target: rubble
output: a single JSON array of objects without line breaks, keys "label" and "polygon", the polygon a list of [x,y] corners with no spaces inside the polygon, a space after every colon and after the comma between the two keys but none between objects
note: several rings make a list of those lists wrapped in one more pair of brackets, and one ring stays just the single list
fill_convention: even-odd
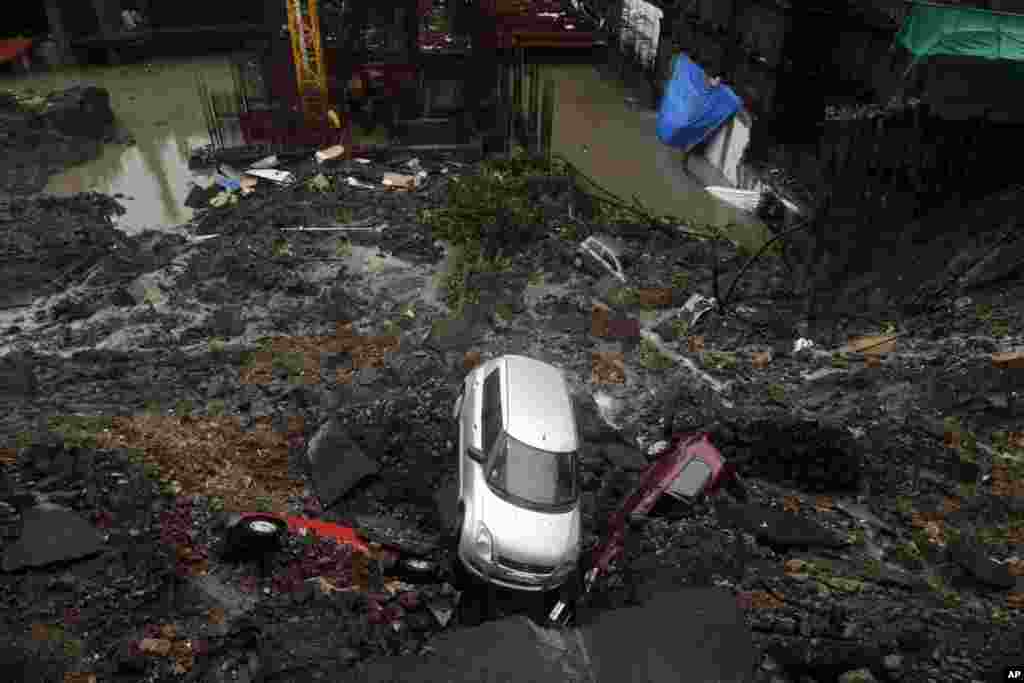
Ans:
[{"label": "rubble", "polygon": [[[664,587],[715,590],[705,616],[716,618],[737,670],[770,653],[754,681],[832,680],[866,668],[879,680],[983,679],[986,662],[1000,662],[1023,645],[1006,634],[1021,625],[1019,577],[1019,440],[997,432],[1020,432],[986,397],[1004,391],[992,361],[1017,353],[1020,289],[1008,275],[1004,299],[975,290],[953,317],[936,313],[796,328],[792,304],[768,283],[786,271],[769,257],[751,267],[743,302],[725,314],[707,305],[696,325],[686,301],[713,301],[712,272],[699,241],[596,216],[579,220],[581,235],[561,235],[572,195],[554,181],[536,182],[528,205],[546,209],[502,217],[514,246],[462,262],[432,212],[446,206],[448,185],[480,168],[417,152],[418,163],[394,150],[317,164],[310,149],[265,165],[295,178],[288,186],[263,180],[233,203],[201,209],[184,236],[125,236],[113,227],[114,201],[90,194],[66,200],[16,199],[0,206],[5,249],[17,277],[4,318],[0,375],[0,527],[9,535],[41,500],[63,504],[107,541],[89,555],[0,574],[0,614],[11,633],[32,633],[28,607],[51,616],[78,607],[80,631],[70,617],[59,641],[41,624],[55,652],[44,661],[63,672],[160,680],[186,664],[179,642],[195,645],[188,676],[297,679],[396,675],[461,680],[497,657],[495,637],[507,639],[510,671],[536,663],[538,675],[570,680],[578,644],[536,631],[523,620],[494,621],[467,635],[474,610],[486,607],[479,592],[454,593],[451,553],[439,534],[453,515],[450,410],[466,365],[512,351],[541,357],[566,369],[576,399],[585,547],[599,537],[602,523],[646,463],[645,446],[663,437],[661,393],[672,394],[679,428],[704,427],[749,484],[748,505],[694,506],[649,520],[629,558],[648,604],[619,613],[629,594],[617,568],[580,622],[643,639],[646,618],[663,609],[676,656],[698,640],[678,636],[696,597],[664,598]],[[223,559],[217,515],[224,511],[269,513],[357,530],[378,555],[361,567],[354,547],[314,534],[289,533],[266,569]],[[623,283],[572,268],[576,245],[588,232],[617,235],[640,263],[624,265],[635,297],[609,295]],[[832,354],[853,339],[889,337],[901,330],[896,349]],[[385,173],[429,173],[420,187],[392,193],[380,185]],[[498,194],[484,207],[463,222],[480,224],[510,198]],[[269,155],[267,149],[221,160],[243,170]],[[586,649],[636,664],[619,644]],[[957,532],[980,539],[969,555],[952,542]],[[560,643],[574,653],[553,663],[526,651],[551,654]],[[957,439],[946,441],[943,417],[960,419]],[[22,541],[5,535],[0,548],[18,558]],[[595,328],[594,299],[604,303],[607,329]],[[63,646],[79,639],[82,659],[64,659]],[[454,656],[479,639],[488,646],[464,660]],[[789,354],[797,338],[816,339],[816,347]],[[142,640],[163,641],[151,657],[138,652]],[[494,613],[513,614],[528,601],[519,597]],[[690,651],[688,667],[703,666],[710,657]],[[417,577],[401,562],[422,559]],[[428,664],[428,647],[441,651],[440,662]],[[738,628],[737,601],[751,630]],[[918,430],[917,416],[937,423]],[[158,630],[174,621],[173,638]]]}]

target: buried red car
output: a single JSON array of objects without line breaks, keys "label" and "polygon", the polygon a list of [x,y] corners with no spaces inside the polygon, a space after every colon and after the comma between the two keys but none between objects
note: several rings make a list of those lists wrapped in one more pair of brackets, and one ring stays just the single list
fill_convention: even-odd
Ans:
[{"label": "buried red car", "polygon": [[747,500],[746,488],[733,467],[729,465],[705,433],[676,434],[667,446],[657,454],[655,462],[646,469],[638,486],[609,518],[607,535],[591,552],[582,584],[582,595],[572,595],[573,588],[568,587],[549,614],[549,619],[553,624],[566,625],[572,616],[572,605],[586,597],[602,574],[606,573],[613,562],[623,552],[628,523],[631,519],[644,517],[652,510],[664,494],[682,502],[693,502],[726,489],[739,500]]}]

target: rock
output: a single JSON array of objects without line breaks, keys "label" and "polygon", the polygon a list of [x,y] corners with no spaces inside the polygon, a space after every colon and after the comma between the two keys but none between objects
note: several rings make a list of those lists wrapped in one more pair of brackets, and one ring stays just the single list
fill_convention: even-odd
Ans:
[{"label": "rock", "polygon": [[1014,588],[1017,581],[1016,577],[1010,573],[1009,565],[996,563],[990,558],[976,545],[965,541],[950,545],[950,554],[954,562],[961,566],[980,582],[988,586],[1004,590]]},{"label": "rock", "polygon": [[903,656],[896,654],[891,654],[884,657],[883,664],[885,670],[891,674],[897,674],[902,671],[904,660]]},{"label": "rock", "polygon": [[810,519],[806,519],[796,514],[758,504],[724,504],[717,508],[719,519],[724,524],[741,529],[755,536],[760,543],[775,547],[817,547],[836,548],[843,547],[844,541],[831,531]]},{"label": "rock", "polygon": [[604,446],[603,451],[605,457],[612,466],[629,471],[640,471],[646,468],[648,463],[642,451],[636,448],[620,443],[609,443]]},{"label": "rock", "polygon": [[656,594],[643,606],[601,613],[590,623],[580,629],[592,662],[593,680],[602,683],[617,681],[675,682],[680,680],[680,671],[686,671],[686,680],[730,682],[753,681],[756,667],[756,655],[751,632],[734,596],[726,590],[694,588]]},{"label": "rock", "polygon": [[838,683],[876,683],[876,679],[868,668],[860,669],[849,671],[841,675],[838,680]]},{"label": "rock", "polygon": [[41,567],[52,563],[80,559],[101,551],[103,547],[103,538],[93,526],[77,514],[69,510],[54,507],[48,508],[37,507],[23,512],[22,534],[18,541],[7,549],[3,557],[3,571],[10,572],[27,567]]},{"label": "rock", "polygon": [[323,424],[311,440],[306,454],[312,466],[312,477],[317,494],[325,508],[329,507],[347,493],[361,480],[368,476],[375,475],[379,470],[378,465],[364,453],[357,443],[349,437],[339,418],[332,418]]}]

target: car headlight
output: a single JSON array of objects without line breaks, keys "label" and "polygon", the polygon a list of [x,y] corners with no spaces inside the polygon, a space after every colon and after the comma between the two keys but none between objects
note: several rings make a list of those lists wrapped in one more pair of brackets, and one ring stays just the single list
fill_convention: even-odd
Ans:
[{"label": "car headlight", "polygon": [[492,563],[493,543],[493,537],[485,525],[480,522],[477,532],[474,545],[475,555],[486,563]]}]

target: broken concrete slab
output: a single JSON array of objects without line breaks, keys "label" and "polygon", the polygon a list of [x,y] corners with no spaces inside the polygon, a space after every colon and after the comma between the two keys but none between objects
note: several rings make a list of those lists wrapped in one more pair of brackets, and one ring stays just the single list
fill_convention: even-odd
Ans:
[{"label": "broken concrete slab", "polygon": [[718,589],[693,588],[655,594],[646,605],[602,613],[580,631],[592,665],[592,680],[598,683],[609,683],[621,681],[677,682],[684,671],[686,680],[736,683],[754,680],[756,660],[752,634],[734,596],[730,592]]},{"label": "broken concrete slab", "polygon": [[603,453],[607,461],[615,467],[629,471],[640,471],[647,467],[648,463],[646,458],[641,450],[622,443],[608,443],[603,448]]},{"label": "broken concrete slab", "polygon": [[979,582],[988,586],[1004,590],[1014,588],[1018,580],[1010,571],[1009,564],[1001,564],[994,561],[976,545],[968,542],[959,542],[950,546],[950,555],[954,562],[964,569]]},{"label": "broken concrete slab", "polygon": [[718,516],[722,523],[741,529],[755,536],[759,542],[767,545],[781,547],[815,547],[836,548],[844,546],[845,542],[834,533],[812,520],[804,518],[794,513],[757,504],[724,504],[717,507]]},{"label": "broken concrete slab", "polygon": [[70,509],[47,505],[26,510],[23,514],[22,532],[19,540],[8,548],[4,554],[2,563],[3,571],[12,572],[28,567],[41,567],[57,562],[76,560],[98,553],[103,549],[104,539],[92,525]]},{"label": "broken concrete slab", "polygon": [[360,481],[366,477],[374,475],[380,470],[377,463],[364,454],[359,445],[349,436],[339,418],[331,418],[321,426],[310,442],[307,453],[312,469],[312,478],[317,495],[325,508],[329,507],[347,493]]},{"label": "broken concrete slab", "polygon": [[368,683],[383,683],[400,680],[407,683],[424,683],[442,681],[453,683],[495,683],[511,681],[530,681],[536,683],[565,683],[568,679],[564,667],[544,654],[543,647],[528,619],[524,617],[513,617],[442,635],[430,642],[435,654],[426,658],[419,656],[390,657],[372,661],[358,676],[358,680]]},{"label": "broken concrete slab", "polygon": [[414,555],[427,555],[440,548],[441,540],[439,536],[429,534],[419,530],[414,526],[391,517],[371,515],[357,515],[354,519],[355,525],[362,536],[369,541],[391,546],[407,554]]}]

